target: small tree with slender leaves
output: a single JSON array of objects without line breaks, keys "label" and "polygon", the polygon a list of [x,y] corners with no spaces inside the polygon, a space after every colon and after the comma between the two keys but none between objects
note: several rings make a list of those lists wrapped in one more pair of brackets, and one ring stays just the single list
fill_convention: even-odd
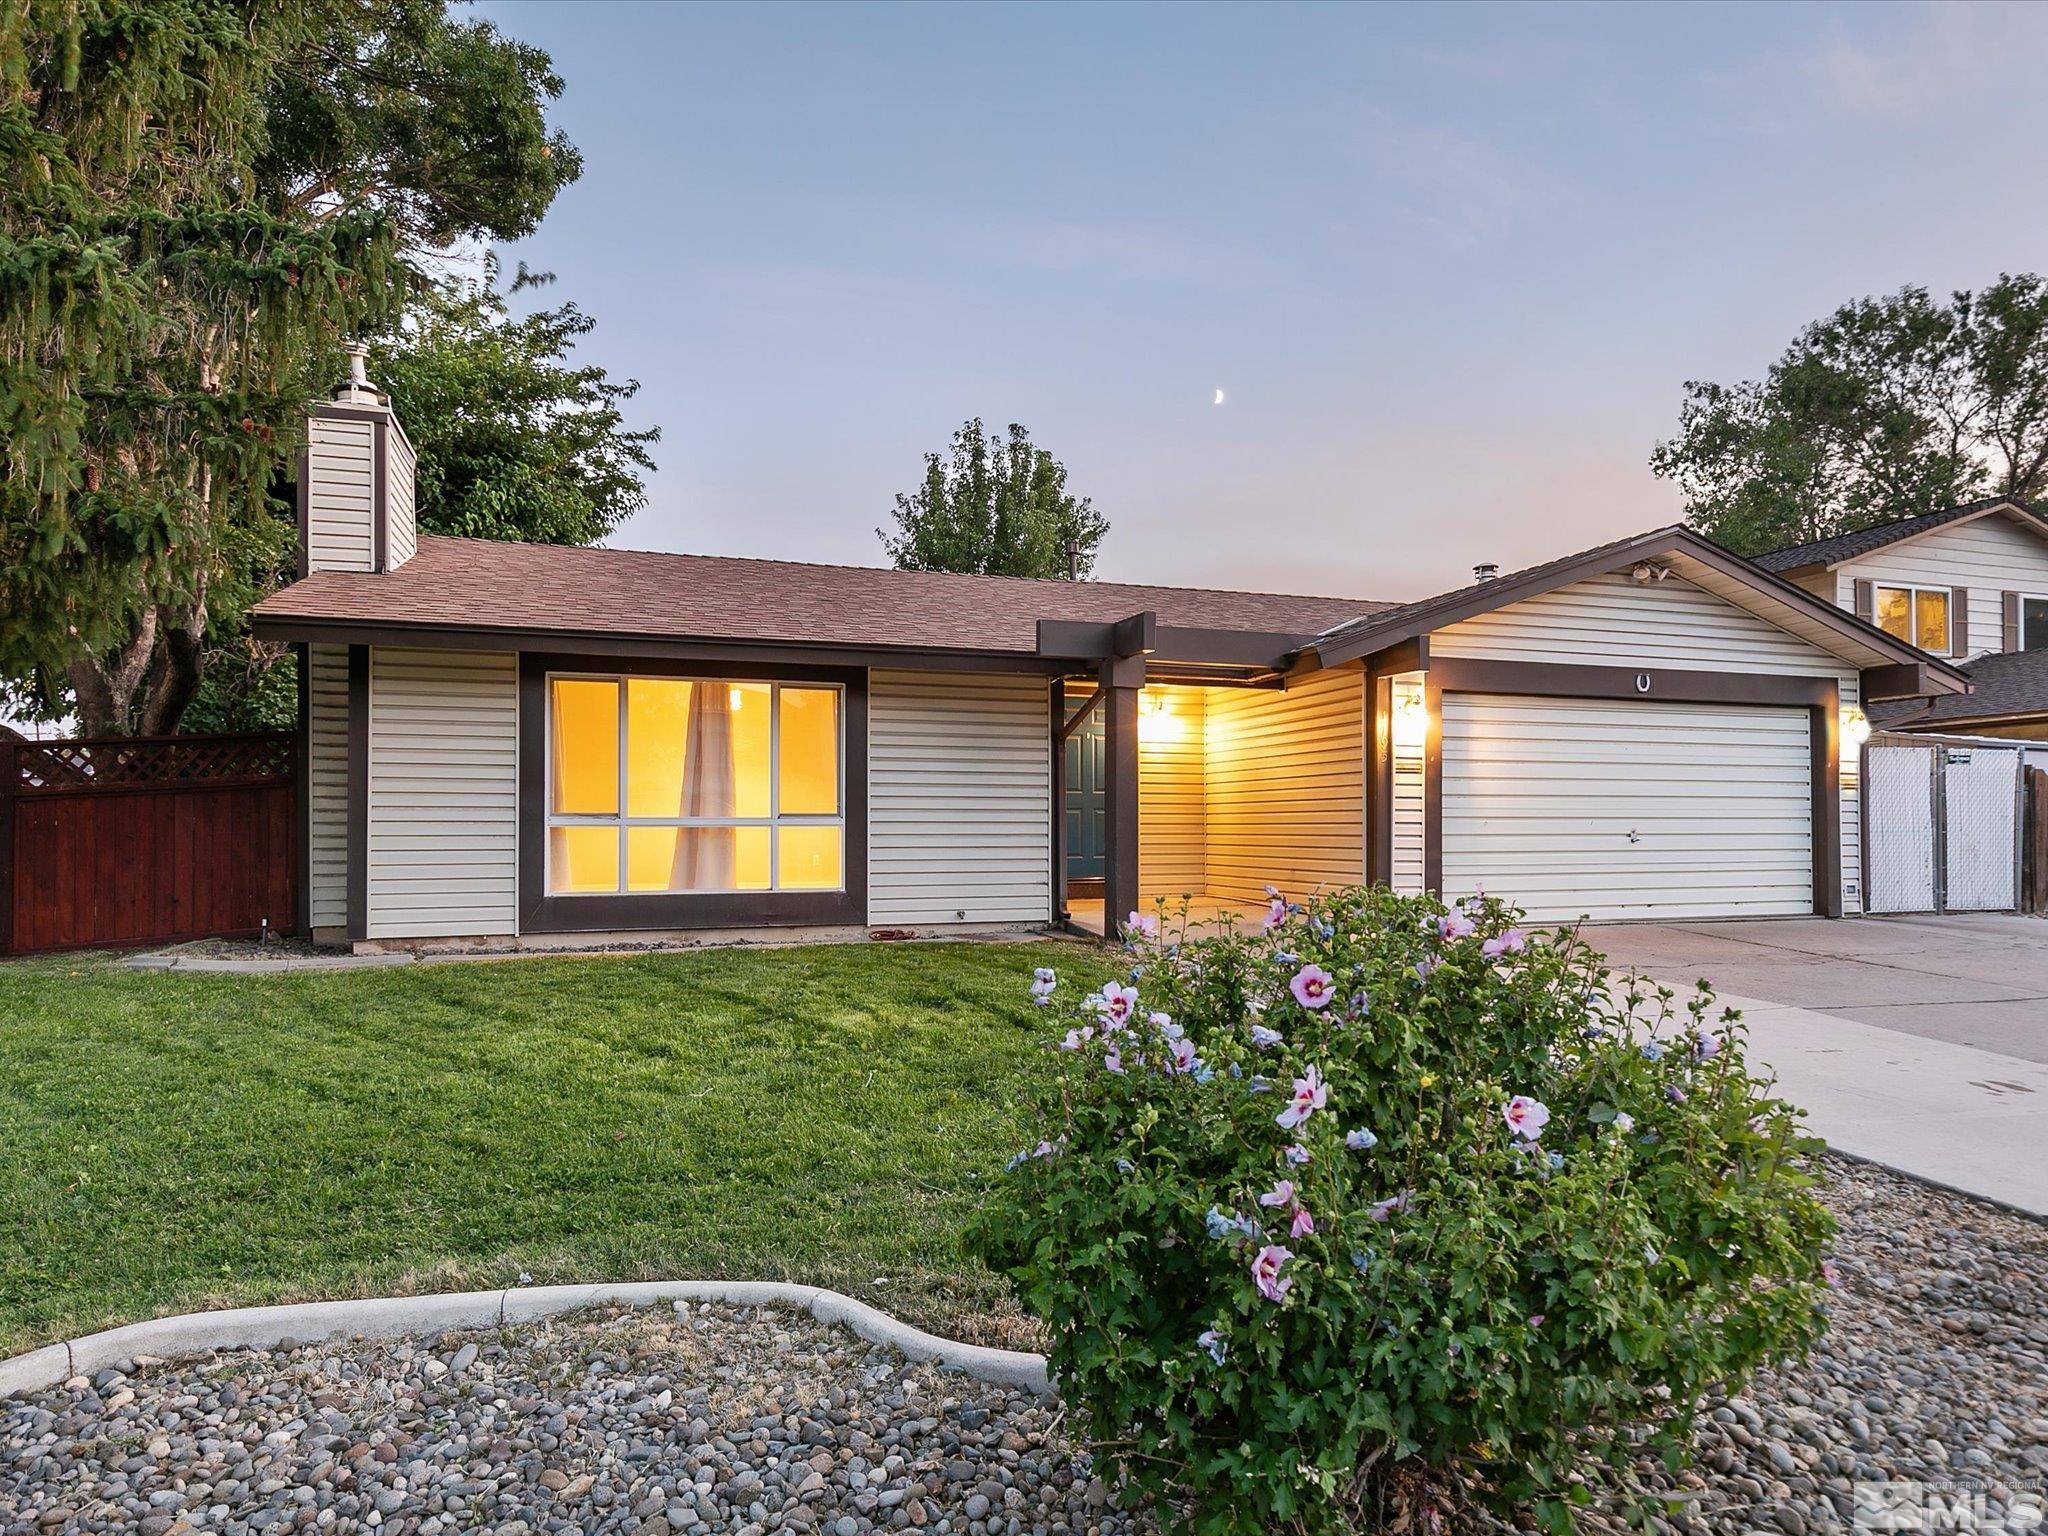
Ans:
[{"label": "small tree with slender leaves", "polygon": [[1031,442],[1027,428],[1012,423],[1005,438],[986,432],[978,417],[961,425],[945,454],[928,454],[923,480],[913,492],[896,496],[894,532],[876,530],[897,568],[1047,578],[1084,577],[1091,573],[1108,521],[1087,500],[1068,491],[1066,467],[1047,450]]}]

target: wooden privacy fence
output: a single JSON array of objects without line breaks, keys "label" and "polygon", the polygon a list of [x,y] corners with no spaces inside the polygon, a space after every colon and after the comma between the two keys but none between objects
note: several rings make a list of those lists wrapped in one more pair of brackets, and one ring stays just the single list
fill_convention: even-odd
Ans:
[{"label": "wooden privacy fence", "polygon": [[0,952],[12,953],[179,941],[195,938],[292,931],[296,924],[298,880],[297,745],[291,733],[0,743]]}]

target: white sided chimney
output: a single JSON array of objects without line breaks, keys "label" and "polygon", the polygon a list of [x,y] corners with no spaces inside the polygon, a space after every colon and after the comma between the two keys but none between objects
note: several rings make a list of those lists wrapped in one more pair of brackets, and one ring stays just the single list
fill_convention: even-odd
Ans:
[{"label": "white sided chimney", "polygon": [[298,502],[302,574],[325,570],[380,572],[396,569],[414,555],[417,539],[414,487],[415,454],[384,393],[368,380],[366,346],[352,342],[347,348],[349,375],[332,400],[311,407],[306,447],[300,463]]}]

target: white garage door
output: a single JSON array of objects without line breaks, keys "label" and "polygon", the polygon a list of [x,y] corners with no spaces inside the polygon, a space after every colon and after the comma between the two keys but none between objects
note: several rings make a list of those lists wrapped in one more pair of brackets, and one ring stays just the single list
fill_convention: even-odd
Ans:
[{"label": "white garage door", "polygon": [[1804,709],[1448,694],[1443,701],[1443,881],[1449,896],[1481,889],[1528,909],[1536,920],[1792,915],[1812,912],[1812,840],[1808,716]]}]

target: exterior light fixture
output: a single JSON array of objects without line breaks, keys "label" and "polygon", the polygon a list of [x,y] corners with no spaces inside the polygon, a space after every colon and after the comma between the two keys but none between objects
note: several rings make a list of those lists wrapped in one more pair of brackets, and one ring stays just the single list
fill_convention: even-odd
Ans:
[{"label": "exterior light fixture", "polygon": [[1179,739],[1183,724],[1174,716],[1173,701],[1169,695],[1143,689],[1139,695],[1139,735],[1141,742],[1152,743]]},{"label": "exterior light fixture", "polygon": [[1428,716],[1424,700],[1419,690],[1397,690],[1394,697],[1392,726],[1393,744],[1398,749],[1414,751],[1421,749],[1427,740]]},{"label": "exterior light fixture", "polygon": [[1862,708],[1849,706],[1840,711],[1840,739],[1843,757],[1859,752],[1872,733],[1870,721]]}]

